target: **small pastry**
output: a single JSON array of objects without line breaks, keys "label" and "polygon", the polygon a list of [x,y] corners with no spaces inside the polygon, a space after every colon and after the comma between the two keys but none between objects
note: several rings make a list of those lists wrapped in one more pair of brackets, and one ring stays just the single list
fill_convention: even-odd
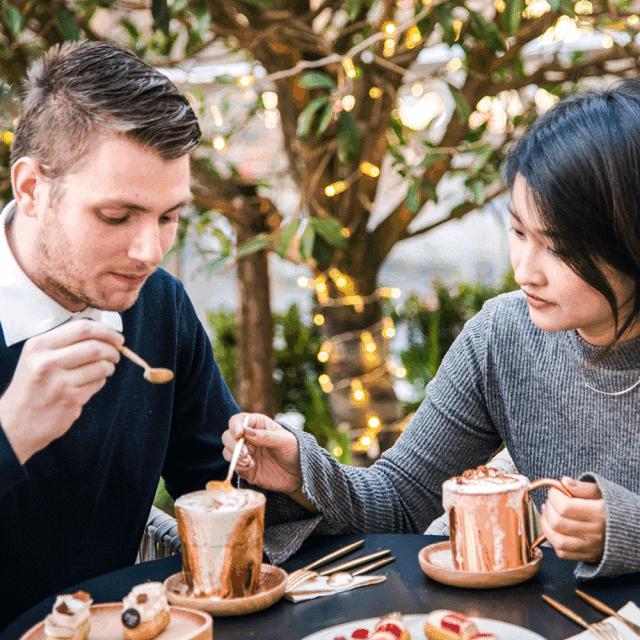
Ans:
[{"label": "small pastry", "polygon": [[47,640],[86,640],[89,634],[90,626],[90,608],[92,601],[91,596],[82,590],[72,594],[65,594],[57,597],[51,614],[46,616],[44,627]]},{"label": "small pastry", "polygon": [[427,621],[424,626],[424,631],[428,640],[471,640],[478,632],[476,625],[471,619],[464,615],[450,610],[436,610],[427,615]]},{"label": "small pastry", "polygon": [[410,640],[410,635],[400,613],[395,612],[382,617],[376,626],[371,636],[371,640]]},{"label": "small pastry", "polygon": [[134,587],[130,593],[123,599],[123,612],[121,618],[123,625],[124,640],[151,640],[159,635],[170,623],[170,612],[163,584],[159,582],[148,582]]}]

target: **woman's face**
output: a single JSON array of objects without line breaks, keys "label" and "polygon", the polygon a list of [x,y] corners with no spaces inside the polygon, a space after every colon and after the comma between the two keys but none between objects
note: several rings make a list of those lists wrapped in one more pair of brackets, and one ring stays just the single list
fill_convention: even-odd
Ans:
[{"label": "woman's face", "polygon": [[[602,294],[585,282],[556,255],[551,239],[545,235],[532,199],[529,195],[525,179],[518,173],[514,182],[510,212],[510,255],[516,281],[524,292],[529,308],[530,317],[534,324],[545,331],[577,330],[583,339],[595,345],[605,345],[614,338],[615,328],[611,308]],[[634,291],[634,281],[629,277],[605,266],[603,270],[617,298],[621,319]],[[628,339],[640,333],[636,327],[633,334],[625,334],[624,338]]]}]

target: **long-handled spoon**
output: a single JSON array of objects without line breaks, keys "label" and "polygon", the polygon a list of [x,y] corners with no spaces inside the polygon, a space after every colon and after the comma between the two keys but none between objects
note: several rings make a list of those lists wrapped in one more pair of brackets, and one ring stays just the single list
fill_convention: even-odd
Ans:
[{"label": "long-handled spoon", "polygon": [[[236,443],[233,452],[226,478],[222,481],[215,480],[207,482],[206,488],[210,490],[218,490],[216,489],[230,490],[234,489],[231,482],[234,471],[241,453],[244,442],[244,437],[240,437]],[[249,415],[245,415],[243,422],[243,429],[248,426]]]},{"label": "long-handled spoon", "polygon": [[130,360],[144,369],[143,377],[148,381],[154,384],[162,384],[171,381],[174,377],[173,373],[170,369],[152,367],[142,358],[125,346],[119,347],[119,351]]}]

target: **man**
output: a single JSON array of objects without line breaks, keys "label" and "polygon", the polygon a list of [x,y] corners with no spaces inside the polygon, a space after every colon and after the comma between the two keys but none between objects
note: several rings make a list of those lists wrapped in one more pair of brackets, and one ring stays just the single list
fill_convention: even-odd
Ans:
[{"label": "man", "polygon": [[[181,284],[158,267],[174,240],[180,211],[190,200],[189,152],[196,146],[201,133],[193,110],[167,79],[132,54],[108,43],[82,43],[55,46],[31,69],[12,151],[12,186],[15,199],[0,216],[0,445],[0,568],[0,629],[29,606],[82,580],[133,562],[160,475],[173,497],[203,487],[208,479],[223,477],[225,469],[220,436],[238,408],[218,370],[207,337]],[[142,378],[142,369],[120,357],[119,348],[124,343],[155,366],[171,368],[176,379],[168,385],[151,385]]]}]

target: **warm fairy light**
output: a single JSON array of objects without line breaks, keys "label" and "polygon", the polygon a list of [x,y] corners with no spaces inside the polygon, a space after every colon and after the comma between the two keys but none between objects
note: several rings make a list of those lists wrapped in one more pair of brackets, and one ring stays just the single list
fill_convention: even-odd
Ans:
[{"label": "warm fairy light", "polygon": [[317,358],[319,362],[324,363],[328,362],[329,358],[329,356],[328,352],[322,350],[317,354]]},{"label": "warm fairy light", "polygon": [[3,131],[2,130],[1,138],[3,143],[8,146],[12,144],[14,139],[14,135],[12,131],[7,130]]},{"label": "warm fairy light", "polygon": [[215,102],[210,105],[210,110],[214,119],[214,123],[216,127],[221,127],[224,121],[218,105]]},{"label": "warm fairy light", "polygon": [[381,88],[376,86],[372,86],[369,90],[369,94],[370,98],[374,99],[378,99],[382,97],[383,93],[382,89]]},{"label": "warm fairy light", "polygon": [[324,315],[319,313],[314,315],[313,320],[314,324],[317,326],[321,326],[324,324],[325,320]]},{"label": "warm fairy light", "polygon": [[526,5],[527,5],[523,13],[523,16],[528,19],[534,18],[538,18],[551,11],[551,7],[547,0],[527,0]]},{"label": "warm fairy light", "polygon": [[347,189],[347,184],[344,180],[340,180],[331,184],[330,184],[325,187],[325,193],[327,197],[332,197],[343,192]]},{"label": "warm fairy light", "polygon": [[369,417],[367,423],[370,429],[379,429],[381,425],[381,422],[378,416],[372,415],[374,416]]},{"label": "warm fairy light", "polygon": [[462,68],[463,64],[461,59],[457,57],[453,57],[447,64],[447,70],[450,72],[454,72],[459,70]]},{"label": "warm fairy light", "polygon": [[365,352],[371,354],[377,351],[377,346],[373,338],[372,334],[368,331],[363,331],[361,334],[361,341]]},{"label": "warm fairy light", "polygon": [[363,386],[361,382],[358,378],[354,378],[350,383],[351,393],[352,398],[355,402],[359,403],[363,403],[366,399],[366,393]]},{"label": "warm fairy light", "polygon": [[319,294],[326,293],[327,289],[326,283],[322,280],[321,280],[315,283],[315,289],[317,294]]},{"label": "warm fairy light", "polygon": [[577,15],[593,15],[593,3],[589,0],[578,0],[574,6],[574,10]]},{"label": "warm fairy light", "polygon": [[396,24],[392,21],[386,21],[382,26],[382,30],[387,36],[392,37],[396,30]]},{"label": "warm fairy light", "polygon": [[454,38],[454,42],[457,42],[459,40],[462,29],[464,25],[464,23],[461,19],[457,18],[452,21],[452,27],[454,31],[455,36]]},{"label": "warm fairy light", "polygon": [[357,313],[363,313],[364,311],[364,300],[359,296],[355,296],[352,302],[354,309]]},{"label": "warm fairy light", "polygon": [[214,149],[220,151],[224,150],[226,146],[226,142],[223,136],[215,136],[212,141],[212,145]]},{"label": "warm fairy light", "polygon": [[302,288],[308,288],[309,284],[309,280],[307,277],[301,276],[297,278],[297,285]]},{"label": "warm fairy light", "polygon": [[396,377],[402,379],[406,377],[407,373],[407,371],[405,367],[400,366],[395,369],[394,374]]},{"label": "warm fairy light", "polygon": [[261,95],[262,102],[266,110],[273,110],[277,108],[278,104],[278,96],[276,92],[272,91],[264,91]]},{"label": "warm fairy light", "polygon": [[389,38],[384,41],[383,54],[384,57],[392,57],[395,52],[396,43],[393,38]]},{"label": "warm fairy light", "polygon": [[342,66],[345,73],[348,78],[353,79],[357,77],[357,71],[352,59],[348,57],[342,59]]},{"label": "warm fairy light", "polygon": [[494,6],[497,12],[499,13],[503,13],[506,9],[506,5],[505,0],[494,0]]},{"label": "warm fairy light", "polygon": [[342,227],[340,231],[340,232],[343,237],[347,239],[350,238],[351,234],[351,231],[346,227]]},{"label": "warm fairy light", "polygon": [[254,75],[249,73],[243,75],[238,78],[237,83],[240,87],[244,88],[248,88],[252,86],[255,80]]},{"label": "warm fairy light", "polygon": [[341,99],[341,103],[343,110],[348,112],[352,111],[355,105],[356,101],[355,97],[351,94],[347,94]]},{"label": "warm fairy light", "polygon": [[390,339],[394,337],[396,333],[394,323],[391,317],[385,317],[383,320],[383,327],[382,334],[384,338]]},{"label": "warm fairy light", "polygon": [[375,178],[379,177],[380,173],[380,168],[372,163],[367,161],[363,161],[359,166],[361,173],[370,177]]},{"label": "warm fairy light", "polygon": [[337,287],[341,289],[345,288],[348,284],[348,281],[346,277],[342,276],[341,276],[337,278],[335,282]]},{"label": "warm fairy light", "polygon": [[331,382],[329,375],[325,374],[321,374],[318,379],[318,382],[323,386],[330,384]]},{"label": "warm fairy light", "polygon": [[637,26],[640,22],[640,18],[638,15],[634,14],[627,17],[627,21],[628,25],[633,26]]},{"label": "warm fairy light", "polygon": [[364,447],[368,447],[371,445],[372,441],[370,437],[365,435],[366,436],[361,436],[359,439],[359,443]]},{"label": "warm fairy light", "polygon": [[412,49],[416,47],[421,43],[422,39],[422,35],[419,28],[414,24],[407,32],[405,38],[405,45],[408,49]]},{"label": "warm fairy light", "polygon": [[343,455],[343,450],[341,446],[337,445],[332,449],[333,456],[338,457],[338,458]]}]

